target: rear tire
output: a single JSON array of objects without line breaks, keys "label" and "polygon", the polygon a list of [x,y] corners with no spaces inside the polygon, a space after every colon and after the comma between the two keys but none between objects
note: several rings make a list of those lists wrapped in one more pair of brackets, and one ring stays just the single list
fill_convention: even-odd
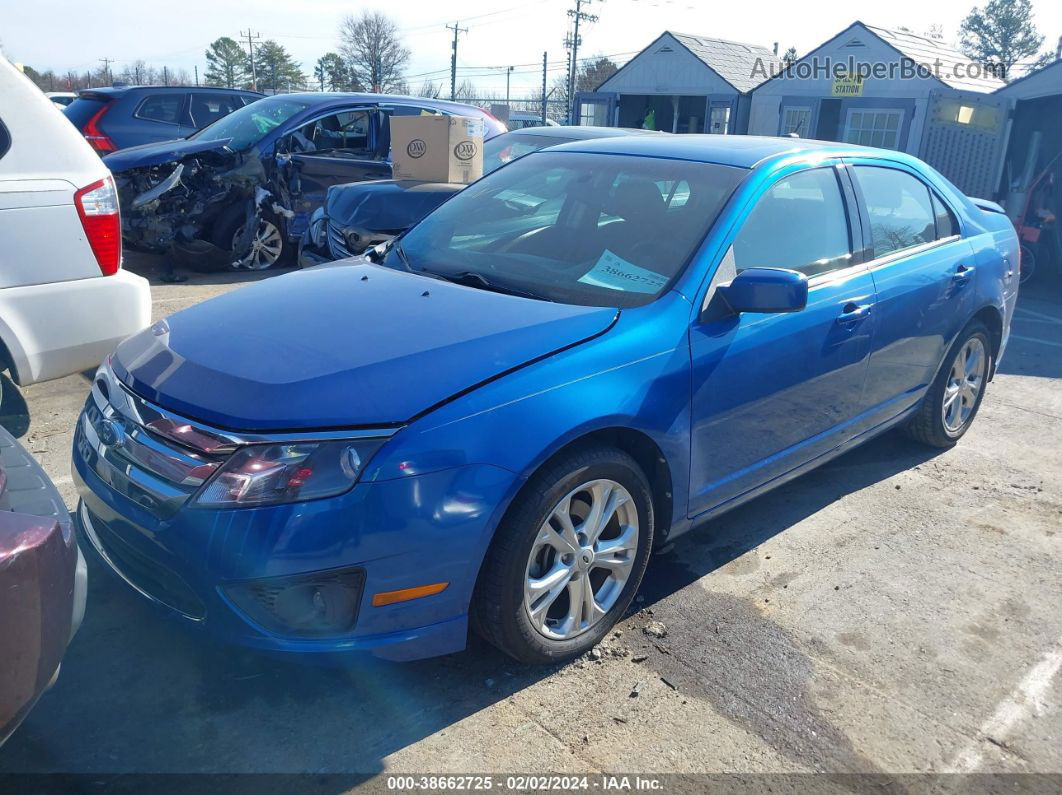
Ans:
[{"label": "rear tire", "polygon": [[[532,477],[499,526],[483,564],[471,606],[473,627],[491,644],[523,663],[561,663],[583,654],[599,642],[622,617],[640,585],[652,546],[654,519],[652,493],[644,473],[632,457],[616,449],[596,445],[578,449],[549,464]],[[606,521],[595,521],[598,504]]]},{"label": "rear tire", "polygon": [[970,427],[982,402],[992,365],[992,346],[988,329],[982,322],[975,320],[964,329],[953,344],[936,378],[924,396],[915,413],[908,421],[904,429],[910,437],[928,446],[945,449],[954,446]]}]

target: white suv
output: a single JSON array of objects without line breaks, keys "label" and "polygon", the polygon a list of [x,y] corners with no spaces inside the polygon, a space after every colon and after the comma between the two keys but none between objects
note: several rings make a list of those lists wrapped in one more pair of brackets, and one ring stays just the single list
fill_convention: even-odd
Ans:
[{"label": "white suv", "polygon": [[0,56],[0,371],[6,367],[17,384],[24,385],[96,367],[120,340],[146,326],[150,320],[150,287],[145,279],[121,269],[122,250],[118,201],[111,174],[77,129],[55,109],[51,101],[9,62]]}]

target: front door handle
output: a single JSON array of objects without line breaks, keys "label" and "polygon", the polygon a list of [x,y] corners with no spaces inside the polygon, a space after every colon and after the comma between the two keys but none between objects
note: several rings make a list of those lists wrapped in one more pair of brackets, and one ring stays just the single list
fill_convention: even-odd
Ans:
[{"label": "front door handle", "polygon": [[968,266],[960,264],[952,277],[952,281],[960,284],[968,281],[976,269],[972,266]]},{"label": "front door handle", "polygon": [[844,307],[841,315],[839,315],[836,322],[840,325],[851,325],[867,317],[871,313],[872,304],[857,304],[854,302],[849,302]]}]

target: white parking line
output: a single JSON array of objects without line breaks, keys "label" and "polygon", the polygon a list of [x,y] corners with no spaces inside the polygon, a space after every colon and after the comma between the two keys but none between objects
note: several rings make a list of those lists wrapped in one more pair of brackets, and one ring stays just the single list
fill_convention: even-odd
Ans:
[{"label": "white parking line", "polygon": [[1033,342],[1045,345],[1062,348],[1062,342],[1058,342],[1039,338],[1020,335],[1011,333],[1011,338],[1023,341]]},{"label": "white parking line", "polygon": [[1025,307],[1018,307],[1015,311],[1043,321],[1062,325],[1062,319],[1049,315],[1024,308]]},{"label": "white parking line", "polygon": [[1034,714],[1041,714],[1044,708],[1043,698],[1053,678],[1062,667],[1062,638],[1056,643],[1027,674],[1009,696],[998,705],[994,713],[979,729],[979,739],[969,745],[958,754],[945,772],[952,773],[969,773],[978,769],[983,761],[983,744],[988,741],[1002,746],[1013,729]]}]

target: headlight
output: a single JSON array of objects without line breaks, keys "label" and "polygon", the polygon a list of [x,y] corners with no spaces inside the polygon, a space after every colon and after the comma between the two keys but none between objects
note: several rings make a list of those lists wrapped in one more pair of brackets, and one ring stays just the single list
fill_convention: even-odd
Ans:
[{"label": "headlight", "polygon": [[346,492],[354,485],[369,459],[384,440],[344,441],[252,445],[239,449],[204,486],[195,501],[200,505],[218,507],[240,507],[270,505],[330,497]]}]

